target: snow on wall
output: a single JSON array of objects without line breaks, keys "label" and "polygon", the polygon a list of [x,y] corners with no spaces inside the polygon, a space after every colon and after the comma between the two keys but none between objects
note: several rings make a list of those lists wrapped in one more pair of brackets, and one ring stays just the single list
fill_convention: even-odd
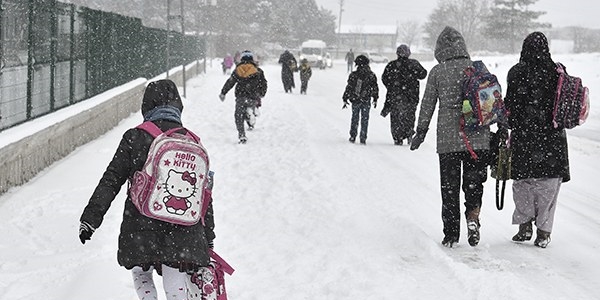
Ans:
[{"label": "snow on wall", "polygon": [[[26,183],[44,169],[56,161],[66,156],[78,147],[97,138],[117,125],[122,120],[139,111],[144,90],[148,82],[164,78],[166,73],[149,80],[141,78],[110,90],[91,98],[48,115],[0,132],[0,169],[4,170],[0,175],[0,194],[6,192],[9,188]],[[175,68],[169,74],[169,78],[179,86],[183,85],[183,77],[190,78],[203,71],[203,67],[194,63],[185,68],[185,76],[182,67]]]}]

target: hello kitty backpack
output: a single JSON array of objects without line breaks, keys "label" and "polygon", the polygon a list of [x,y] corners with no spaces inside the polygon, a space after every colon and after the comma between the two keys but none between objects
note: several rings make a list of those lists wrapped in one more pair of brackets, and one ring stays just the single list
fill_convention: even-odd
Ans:
[{"label": "hello kitty backpack", "polygon": [[196,224],[203,219],[211,198],[209,166],[208,153],[201,143],[199,137],[189,130],[185,129],[188,133],[184,134],[176,132],[185,128],[176,128],[163,132],[154,123],[147,121],[136,127],[145,131],[152,135],[154,139],[150,147],[146,161],[142,170],[136,171],[130,181],[129,194],[133,202],[140,212],[145,216],[159,220],[176,224],[190,226]]}]

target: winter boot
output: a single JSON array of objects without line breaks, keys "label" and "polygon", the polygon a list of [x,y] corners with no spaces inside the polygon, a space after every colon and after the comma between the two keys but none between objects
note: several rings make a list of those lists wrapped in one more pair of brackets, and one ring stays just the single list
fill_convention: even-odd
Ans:
[{"label": "winter boot", "polygon": [[534,245],[539,247],[542,248],[546,248],[547,246],[550,242],[551,241],[550,236],[550,232],[542,231],[544,230],[537,229],[537,236],[534,242]]},{"label": "winter boot", "polygon": [[480,226],[479,222],[476,220],[468,220],[467,222],[468,236],[468,241],[471,247],[472,246],[477,246],[479,242],[480,238],[480,234],[479,230]]},{"label": "winter boot", "polygon": [[246,144],[247,140],[246,136],[240,136],[239,139],[239,144]]},{"label": "winter boot", "polygon": [[253,128],[256,122],[256,118],[254,113],[254,109],[252,107],[248,107],[246,111],[246,116],[247,124],[251,127]]},{"label": "winter boot", "polygon": [[458,243],[458,238],[453,236],[445,236],[441,243],[444,247],[452,248],[454,245]]},{"label": "winter boot", "polygon": [[531,240],[533,232],[533,227],[531,219],[529,222],[522,224],[519,225],[519,231],[512,238],[513,241],[518,242],[522,242]]},{"label": "winter boot", "polygon": [[355,139],[357,138],[354,137],[350,137],[349,140],[350,143],[355,143]]},{"label": "winter boot", "polygon": [[470,245],[471,246],[477,246],[479,242],[480,238],[480,234],[479,229],[480,228],[479,217],[480,208],[478,207],[476,208],[475,208],[467,214],[467,219],[468,241]]}]

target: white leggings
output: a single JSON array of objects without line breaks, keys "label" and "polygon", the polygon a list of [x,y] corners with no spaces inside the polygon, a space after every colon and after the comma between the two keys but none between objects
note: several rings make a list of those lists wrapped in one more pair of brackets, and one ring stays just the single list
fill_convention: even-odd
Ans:
[{"label": "white leggings", "polygon": [[[188,279],[187,273],[181,272],[177,269],[162,265],[162,271],[163,285],[167,300],[187,300],[187,287],[186,283]],[[134,284],[139,300],[157,300],[157,293],[153,278],[153,272],[154,268],[152,267],[147,271],[143,271],[142,267],[135,267],[132,269],[132,273]]]}]

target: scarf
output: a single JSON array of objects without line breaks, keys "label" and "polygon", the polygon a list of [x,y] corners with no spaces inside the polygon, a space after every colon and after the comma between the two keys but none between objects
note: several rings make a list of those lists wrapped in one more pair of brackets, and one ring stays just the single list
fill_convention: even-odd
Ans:
[{"label": "scarf", "polygon": [[177,108],[173,106],[167,105],[158,106],[147,112],[144,116],[144,121],[166,120],[175,122],[182,125],[181,118],[181,111]]}]

